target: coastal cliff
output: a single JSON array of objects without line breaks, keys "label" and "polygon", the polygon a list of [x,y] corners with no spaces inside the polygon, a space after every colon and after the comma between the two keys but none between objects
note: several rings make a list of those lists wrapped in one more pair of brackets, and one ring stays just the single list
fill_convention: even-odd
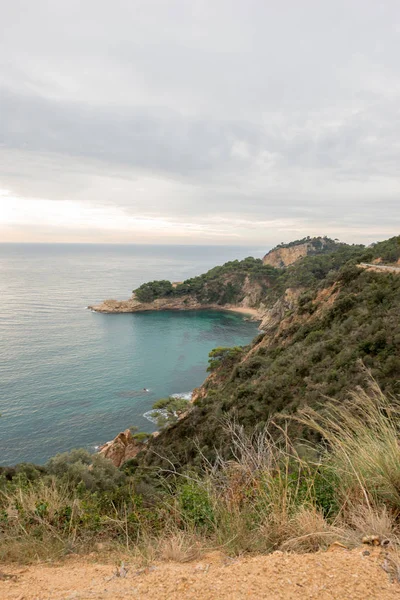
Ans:
[{"label": "coastal cliff", "polygon": [[103,313],[129,313],[151,311],[212,309],[225,310],[234,310],[252,315],[256,319],[262,320],[266,309],[277,299],[277,293],[270,295],[269,290],[278,290],[280,282],[284,288],[301,287],[296,279],[294,287],[290,281],[291,273],[282,276],[283,268],[292,267],[313,256],[322,254],[333,253],[338,250],[348,248],[347,244],[340,244],[328,238],[320,237],[316,238],[307,238],[276,247],[264,256],[263,260],[249,257],[241,261],[237,260],[215,267],[206,273],[180,282],[172,282],[165,280],[147,282],[135,289],[131,298],[124,300],[108,299],[97,305],[89,306],[91,310]]},{"label": "coastal cliff", "polygon": [[263,263],[266,265],[270,265],[276,268],[283,268],[292,265],[304,257],[326,251],[331,251],[334,247],[338,245],[335,241],[325,237],[317,237],[315,238],[308,238],[287,244],[281,244],[266,254],[263,259]]},{"label": "coastal cliff", "polygon": [[[139,459],[146,467],[164,464],[162,457],[170,459],[176,467],[199,460],[199,447],[203,457],[212,461],[215,457],[215,444],[218,439],[218,451],[224,456],[226,446],[222,422],[232,418],[248,431],[252,431],[279,415],[295,414],[306,405],[318,410],[328,396],[344,402],[351,390],[368,385],[365,368],[369,369],[384,391],[393,394],[398,392],[400,336],[398,314],[400,299],[400,279],[395,271],[386,268],[387,263],[396,264],[400,256],[400,236],[367,248],[355,245],[336,244],[333,251],[309,255],[283,269],[267,291],[260,305],[262,333],[247,347],[219,353],[210,365],[210,376],[193,394],[193,406],[186,417],[161,433]],[[299,424],[295,419],[289,422],[294,435],[304,436]],[[377,262],[375,269],[358,268],[365,263]]]},{"label": "coastal cliff", "polygon": [[260,308],[267,291],[273,284],[279,274],[278,270],[268,265],[263,265],[261,259],[255,259],[250,257],[241,261],[236,260],[214,268],[202,275],[177,283],[173,283],[164,280],[145,283],[133,291],[133,295],[127,300],[119,300],[109,299],[97,305],[87,307],[94,311],[105,313],[129,313],[151,311],[215,309],[220,310],[233,310],[251,315],[255,318],[261,319]]},{"label": "coastal cliff", "polygon": [[[209,354],[208,379],[194,392],[190,403],[180,404],[175,397],[158,400],[154,406],[162,411],[158,435],[126,429],[94,455],[82,448],[59,454],[40,467],[29,463],[0,468],[3,560],[37,562],[76,556],[83,565],[81,587],[72,589],[70,579],[77,576],[76,564],[68,574],[61,564],[56,592],[87,596],[88,566],[82,557],[86,551],[92,564],[103,551],[109,565],[101,569],[96,589],[104,592],[104,580],[112,597],[119,598],[124,589],[146,585],[145,598],[194,597],[231,597],[235,590],[270,590],[277,568],[285,575],[274,597],[287,585],[288,566],[298,561],[300,597],[308,597],[304,574],[304,553],[317,551],[317,567],[325,556],[346,556],[337,570],[341,576],[352,555],[361,558],[359,576],[364,578],[368,560],[381,578],[373,590],[369,581],[357,596],[359,585],[353,585],[354,569],[345,573],[342,597],[378,597],[385,584],[383,576],[390,576],[387,598],[397,597],[398,566],[400,453],[398,421],[400,357],[400,278],[394,265],[400,260],[400,236],[369,248],[341,245],[332,252],[309,255],[282,270],[250,261],[244,266],[232,265],[175,286],[182,302],[185,295],[202,304],[259,303],[264,329],[248,346],[216,347]],[[9,564],[0,576],[1,597],[36,597],[55,589],[53,567],[46,590],[36,585],[32,573]],[[259,586],[250,570],[234,576],[245,553],[271,553],[272,565]],[[169,305],[177,300],[166,281],[145,284],[133,302],[152,304],[169,294]],[[203,594],[208,576],[220,568],[221,578],[212,580]],[[147,564],[138,570],[132,561],[143,557]],[[160,560],[167,560],[173,570],[165,574]],[[229,557],[215,557],[215,548],[223,548]],[[189,564],[188,570],[176,576],[180,564]],[[256,557],[256,572],[267,557]],[[34,576],[43,583],[42,564]],[[228,567],[232,574],[230,587],[225,585]],[[353,553],[349,549],[359,542],[364,545]],[[126,547],[126,563],[122,561],[121,548]],[[332,584],[327,597],[338,592]],[[326,589],[324,575],[316,573]]]}]

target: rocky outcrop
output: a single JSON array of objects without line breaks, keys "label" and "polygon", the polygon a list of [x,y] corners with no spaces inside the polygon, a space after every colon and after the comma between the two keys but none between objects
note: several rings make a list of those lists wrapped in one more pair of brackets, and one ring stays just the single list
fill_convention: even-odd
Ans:
[{"label": "rocky outcrop", "polygon": [[306,256],[320,252],[327,246],[328,242],[325,238],[320,237],[311,239],[302,243],[284,246],[279,246],[266,254],[263,259],[263,263],[278,268],[283,268],[293,264]]},{"label": "rocky outcrop", "polygon": [[112,462],[116,467],[120,467],[126,461],[135,457],[143,448],[143,443],[136,441],[129,429],[128,429],[123,432],[119,433],[114,440],[108,442],[99,448],[99,454],[101,454]]},{"label": "rocky outcrop", "polygon": [[128,313],[152,311],[173,310],[185,310],[202,308],[202,306],[195,298],[188,295],[175,298],[160,298],[148,303],[141,302],[135,298],[134,294],[130,299],[121,301],[112,299],[106,300],[98,305],[89,306],[88,308],[96,312],[107,313]]},{"label": "rocky outcrop", "polygon": [[134,295],[129,299],[120,301],[111,299],[105,301],[98,305],[93,305],[88,307],[91,311],[110,314],[143,312],[156,311],[176,310],[180,311],[185,310],[225,310],[239,312],[247,315],[252,320],[258,321],[261,320],[261,315],[258,309],[251,307],[254,299],[252,293],[257,294],[255,287],[251,288],[250,283],[247,293],[243,300],[239,305],[227,304],[223,305],[211,304],[202,304],[193,296],[188,295],[175,298],[160,298],[148,303],[141,302],[136,299]]}]

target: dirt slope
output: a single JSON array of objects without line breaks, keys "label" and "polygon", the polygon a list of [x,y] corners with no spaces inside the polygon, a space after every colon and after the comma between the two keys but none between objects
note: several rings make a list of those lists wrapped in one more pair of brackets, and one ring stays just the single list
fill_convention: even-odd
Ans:
[{"label": "dirt slope", "polygon": [[199,561],[188,563],[159,563],[142,570],[133,564],[125,563],[126,571],[119,569],[119,576],[115,575],[117,568],[111,564],[97,563],[95,558],[72,558],[60,565],[37,565],[28,567],[0,566],[0,599],[5,600],[77,600],[96,599],[119,600],[129,598],[136,598],[144,600],[191,599],[195,600],[256,599],[280,600],[295,599],[341,600],[392,599],[400,597],[400,584],[392,581],[385,569],[384,554],[373,548],[366,552],[365,547],[360,549],[302,555],[289,554],[277,552],[271,555],[233,559],[226,558],[217,553],[210,554]]}]

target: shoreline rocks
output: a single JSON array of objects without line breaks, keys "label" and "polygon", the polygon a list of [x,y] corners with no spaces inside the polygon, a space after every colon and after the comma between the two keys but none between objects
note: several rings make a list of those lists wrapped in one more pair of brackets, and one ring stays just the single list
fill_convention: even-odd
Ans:
[{"label": "shoreline rocks", "polygon": [[101,454],[112,462],[116,467],[120,467],[126,461],[136,457],[136,455],[143,449],[143,444],[134,439],[131,431],[128,429],[123,432],[119,433],[114,439],[106,443],[99,448],[98,453]]},{"label": "shoreline rocks", "polygon": [[160,298],[148,303],[140,302],[133,296],[127,300],[122,300],[108,299],[97,305],[88,306],[89,310],[105,314],[114,314],[171,310],[169,311],[208,310],[215,310],[235,312],[246,315],[248,320],[261,321],[263,316],[261,311],[255,308],[251,307],[232,305],[200,304],[196,299],[189,295],[176,298]]}]

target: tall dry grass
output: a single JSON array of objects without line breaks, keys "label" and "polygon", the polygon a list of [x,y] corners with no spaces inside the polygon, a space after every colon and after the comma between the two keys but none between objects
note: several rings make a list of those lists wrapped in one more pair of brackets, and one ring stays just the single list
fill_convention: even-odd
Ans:
[{"label": "tall dry grass", "polygon": [[387,398],[372,377],[367,390],[359,389],[351,393],[347,401],[343,402],[328,399],[319,411],[309,408],[303,409],[300,419],[302,423],[318,432],[326,443],[326,448],[322,454],[322,460],[335,476],[337,481],[337,494],[342,505],[350,510],[353,505],[364,504],[371,509],[385,506],[395,513],[400,514],[400,401],[395,398]]},{"label": "tall dry grass", "polygon": [[315,497],[315,469],[299,456],[284,429],[280,428],[280,440],[275,434],[278,427],[271,422],[263,431],[248,435],[240,425],[227,421],[224,425],[231,439],[233,459],[226,461],[219,455],[213,465],[204,460],[204,472],[197,485],[204,485],[212,504],[214,517],[213,532],[215,543],[231,553],[254,552],[267,552],[284,547],[291,550],[310,551],[326,546],[336,539],[343,539],[344,535],[340,527],[333,522],[328,522],[317,505]]}]

